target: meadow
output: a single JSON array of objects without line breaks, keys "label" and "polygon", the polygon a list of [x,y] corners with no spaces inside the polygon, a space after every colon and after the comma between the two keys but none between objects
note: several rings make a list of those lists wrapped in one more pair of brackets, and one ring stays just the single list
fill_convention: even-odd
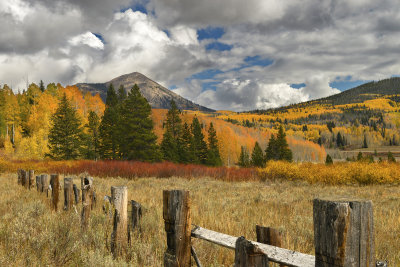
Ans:
[{"label": "meadow", "polygon": [[[335,198],[339,197],[371,199],[374,205],[375,242],[377,259],[388,259],[390,266],[398,266],[400,262],[400,244],[398,240],[400,233],[400,187],[392,184],[358,185],[332,185],[321,183],[311,183],[296,179],[289,181],[281,179],[270,179],[251,181],[227,182],[212,178],[147,178],[103,178],[95,177],[94,184],[98,199],[97,205],[92,213],[88,231],[82,232],[80,225],[80,215],[81,205],[77,205],[78,215],[74,211],[66,212],[61,209],[57,212],[51,211],[49,199],[33,190],[28,190],[18,185],[16,172],[7,172],[0,175],[0,266],[20,266],[24,265],[39,266],[49,265],[66,266],[161,266],[164,252],[166,248],[166,237],[162,215],[162,190],[175,189],[184,189],[190,191],[192,202],[192,223],[206,228],[236,236],[242,235],[251,240],[256,240],[255,228],[256,224],[278,228],[283,234],[283,247],[309,254],[314,254],[313,239],[312,202],[313,198]],[[113,260],[110,250],[111,219],[102,212],[102,201],[103,195],[110,195],[110,186],[128,186],[129,198],[143,204],[142,232],[135,234],[133,243],[123,258]],[[234,255],[233,251],[199,240],[193,239],[194,246],[201,261],[204,266],[232,266]],[[79,185],[80,180],[77,175],[67,176],[75,178],[74,182]],[[60,205],[64,202],[61,196]]]}]

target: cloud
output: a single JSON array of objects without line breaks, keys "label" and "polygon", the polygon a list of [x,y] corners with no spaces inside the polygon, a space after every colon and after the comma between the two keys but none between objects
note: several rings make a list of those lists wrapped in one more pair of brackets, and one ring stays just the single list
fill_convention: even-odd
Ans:
[{"label": "cloud", "polygon": [[[215,109],[244,110],[275,107],[326,96],[340,91],[328,85],[349,76],[354,80],[380,79],[399,74],[400,32],[400,7],[396,0],[357,0],[351,1],[341,0],[323,1],[307,0],[301,1],[279,0],[260,1],[224,0],[114,0],[2,0],[0,4],[0,83],[12,83],[15,89],[24,88],[27,78],[31,81],[59,82],[66,84],[81,82],[103,82],[123,74],[138,71],[168,87],[185,97]],[[218,40],[203,38],[201,29],[218,29]],[[147,14],[128,9],[138,5],[147,7]],[[294,83],[304,83],[305,87],[298,89],[289,87]]]}]

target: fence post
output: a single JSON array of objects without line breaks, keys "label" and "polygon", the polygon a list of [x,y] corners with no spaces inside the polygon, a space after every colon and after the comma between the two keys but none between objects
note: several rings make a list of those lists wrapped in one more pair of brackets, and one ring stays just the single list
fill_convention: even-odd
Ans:
[{"label": "fence post", "polygon": [[18,172],[18,181],[17,179],[18,185],[22,185],[22,169],[18,169],[17,174]]},{"label": "fence post", "polygon": [[42,176],[38,175],[36,177],[36,183],[37,191],[40,192],[41,190],[41,177]]},{"label": "fence post", "polygon": [[135,229],[141,230],[141,222],[142,212],[142,208],[141,204],[133,200],[131,200],[131,209],[132,207],[131,214],[131,225],[132,231],[135,231]]},{"label": "fence post", "polygon": [[81,220],[82,228],[86,229],[87,228],[89,224],[89,220],[91,208],[91,199],[90,197],[91,185],[89,184],[85,185],[84,185],[82,189],[82,207]]},{"label": "fence post", "polygon": [[68,210],[67,211],[71,209],[73,205],[73,198],[74,200],[73,193],[73,179],[71,178],[64,178],[64,210]]},{"label": "fence post", "polygon": [[111,188],[111,196],[112,204],[114,208],[113,231],[111,237],[111,249],[114,259],[123,254],[122,253],[126,250],[128,243],[128,191],[126,186],[114,187],[113,185]]},{"label": "fence post", "polygon": [[[282,247],[282,235],[280,231],[274,228],[268,227],[264,227],[256,224],[256,228],[257,242],[266,244],[278,247]],[[287,265],[280,264],[281,267],[285,267]]]},{"label": "fence post", "polygon": [[85,197],[83,193],[83,189],[86,185],[90,185],[90,189],[88,196],[89,197],[91,198],[90,204],[92,211],[96,204],[95,191],[94,193],[93,178],[91,177],[81,177],[81,181],[82,197],[82,202],[85,201]]},{"label": "fence post", "polygon": [[313,205],[314,237],[316,261],[316,266],[336,266],[340,267],[345,266],[375,266],[374,232],[373,221],[373,206],[371,201],[362,200],[348,201],[344,200],[332,201],[318,199],[314,199]]},{"label": "fence post", "polygon": [[34,170],[29,170],[28,174],[29,176],[28,180],[29,186],[28,185],[29,189],[29,190],[34,187],[34,176],[35,178],[34,174]]},{"label": "fence post", "polygon": [[267,255],[263,254],[256,245],[253,244],[249,241],[245,239],[246,238],[242,236],[237,239],[235,246],[235,260],[234,267],[268,267],[269,264]]},{"label": "fence post", "polygon": [[41,185],[40,189],[40,192],[44,192],[46,193],[46,197],[48,197],[49,186],[49,182],[48,175],[46,174],[42,174],[40,177],[40,182],[41,180],[40,185]]},{"label": "fence post", "polygon": [[76,184],[73,184],[73,188],[74,194],[75,204],[77,205],[79,202],[80,198],[79,189],[78,189]]},{"label": "fence post", "polygon": [[52,190],[52,208],[56,211],[58,210],[59,194],[59,174],[51,174],[50,183]]},{"label": "fence post", "polygon": [[189,191],[177,190],[163,190],[163,216],[165,223],[165,230],[167,234],[167,249],[164,255],[164,266],[169,267],[184,267],[191,266],[191,219],[190,206],[191,202],[190,198]]}]

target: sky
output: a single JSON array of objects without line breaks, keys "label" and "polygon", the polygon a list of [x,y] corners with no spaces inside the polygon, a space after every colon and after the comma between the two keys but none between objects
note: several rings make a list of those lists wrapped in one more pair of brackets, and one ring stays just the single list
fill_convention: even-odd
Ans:
[{"label": "sky", "polygon": [[118,76],[136,71],[141,73],[188,99],[213,109],[239,111],[271,108],[328,96],[372,80],[377,80],[400,75],[400,6],[397,0],[263,0],[77,0],[0,0],[0,85],[9,84],[15,91],[25,89],[27,82],[53,82],[70,85],[80,82],[106,82]]}]

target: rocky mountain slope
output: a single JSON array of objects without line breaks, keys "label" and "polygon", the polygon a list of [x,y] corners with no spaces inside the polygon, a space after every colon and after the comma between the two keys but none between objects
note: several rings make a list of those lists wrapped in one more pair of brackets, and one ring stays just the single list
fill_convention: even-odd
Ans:
[{"label": "rocky mountain slope", "polygon": [[142,94],[149,102],[152,108],[161,109],[169,109],[171,100],[173,99],[181,110],[197,110],[205,112],[213,112],[214,110],[208,108],[197,104],[178,95],[142,74],[137,72],[123,75],[113,79],[105,83],[79,83],[75,85],[85,92],[89,92],[93,94],[99,93],[104,102],[105,101],[107,89],[111,83],[112,83],[116,91],[122,84],[127,92],[130,90],[134,84],[138,85]]}]

